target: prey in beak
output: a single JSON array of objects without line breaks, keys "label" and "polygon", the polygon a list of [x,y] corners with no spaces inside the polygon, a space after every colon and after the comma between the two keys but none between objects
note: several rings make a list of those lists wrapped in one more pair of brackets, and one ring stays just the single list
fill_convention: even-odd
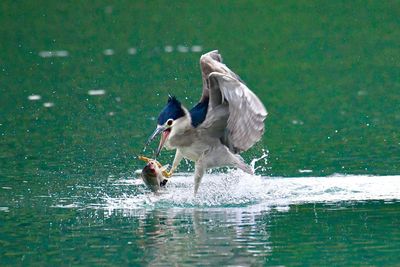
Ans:
[{"label": "prey in beak", "polygon": [[144,148],[145,149],[150,143],[152,141],[159,135],[161,135],[160,143],[154,157],[158,156],[166,141],[167,141],[173,127],[178,119],[185,116],[185,111],[182,106],[180,102],[173,96],[169,96],[168,101],[166,105],[163,109],[159,115],[157,122],[157,127],[153,133],[148,140]]},{"label": "prey in beak", "polygon": [[163,148],[166,141],[171,131],[171,128],[166,125],[160,126],[162,125],[158,125],[157,127],[146,143],[144,150],[158,135],[162,134],[161,135],[161,137],[160,142],[155,154],[155,157],[158,157],[162,148]]}]

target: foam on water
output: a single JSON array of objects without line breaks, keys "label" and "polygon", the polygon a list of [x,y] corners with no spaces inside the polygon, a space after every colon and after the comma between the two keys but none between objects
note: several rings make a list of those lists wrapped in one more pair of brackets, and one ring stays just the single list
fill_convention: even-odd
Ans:
[{"label": "foam on water", "polygon": [[291,204],[320,203],[332,203],[346,201],[389,200],[400,200],[400,176],[369,176],[337,175],[329,177],[283,178],[264,177],[245,174],[241,171],[234,171],[226,174],[208,174],[204,177],[197,196],[193,196],[193,175],[183,173],[173,177],[165,189],[158,194],[154,194],[146,190],[140,179],[126,180],[116,182],[115,186],[127,185],[140,187],[139,192],[132,195],[125,194],[120,197],[103,197],[104,203],[94,207],[110,211],[115,210],[130,210],[162,208],[166,209],[173,208],[217,208],[228,207],[255,208],[264,210],[272,208],[285,211]]}]

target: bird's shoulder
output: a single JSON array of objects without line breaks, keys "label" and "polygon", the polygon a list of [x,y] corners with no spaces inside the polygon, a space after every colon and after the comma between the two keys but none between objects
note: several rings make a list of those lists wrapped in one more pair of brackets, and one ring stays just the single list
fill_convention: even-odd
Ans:
[{"label": "bird's shoulder", "polygon": [[198,102],[189,112],[191,117],[191,123],[192,127],[196,128],[197,127],[204,122],[207,116],[208,110],[209,98],[207,97]]}]

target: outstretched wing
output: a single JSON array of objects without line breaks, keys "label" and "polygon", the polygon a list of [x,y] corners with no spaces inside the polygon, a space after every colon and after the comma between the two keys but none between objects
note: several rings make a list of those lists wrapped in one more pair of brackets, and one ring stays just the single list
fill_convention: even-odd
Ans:
[{"label": "outstretched wing", "polygon": [[226,65],[222,63],[223,61],[222,57],[219,53],[218,50],[213,50],[201,56],[200,60],[200,64],[202,76],[203,87],[202,96],[199,102],[201,102],[207,98],[209,97],[210,92],[209,87],[210,87],[208,78],[211,72],[218,72],[227,74],[233,77],[242,82],[243,82],[238,75],[231,71]]},{"label": "outstretched wing", "polygon": [[209,75],[210,89],[210,102],[211,106],[218,106],[218,102],[222,105],[225,101],[228,103],[229,115],[227,123],[226,131],[222,140],[230,149],[236,153],[247,150],[260,140],[264,132],[264,121],[267,115],[267,112],[264,106],[258,97],[244,84],[231,76],[217,72],[213,72]]},{"label": "outstretched wing", "polygon": [[264,132],[264,121],[267,115],[267,112],[264,106],[257,96],[243,83],[241,79],[224,64],[221,57],[216,50],[202,56],[200,60],[203,78],[203,93],[202,98],[209,98],[209,108],[206,121],[204,126],[206,127],[214,134],[220,133],[222,142],[234,153],[238,153],[247,150],[260,140]]}]

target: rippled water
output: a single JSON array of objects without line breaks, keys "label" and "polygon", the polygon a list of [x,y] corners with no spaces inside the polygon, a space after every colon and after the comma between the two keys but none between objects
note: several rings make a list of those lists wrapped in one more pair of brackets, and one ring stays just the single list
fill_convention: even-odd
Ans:
[{"label": "rippled water", "polygon": [[[222,3],[213,1],[191,2],[164,2],[120,1],[113,3],[64,3],[44,0],[39,2],[1,1],[0,6],[0,256],[0,266],[30,265],[179,266],[397,266],[400,261],[400,88],[398,3],[377,1],[293,2],[266,3],[262,1]],[[254,166],[257,175],[251,176],[232,169],[215,170],[204,177],[198,196],[193,196],[193,165],[185,161],[160,195],[149,192],[134,172],[144,167],[135,157],[156,125],[156,117],[171,92],[189,108],[200,98],[201,82],[198,61],[201,53],[218,48],[228,65],[240,75],[265,104],[269,112],[264,138],[242,157]],[[171,163],[174,154],[164,150],[159,160],[164,164]]]},{"label": "rippled water", "polygon": [[389,265],[399,260],[398,251],[400,243],[399,218],[400,176],[343,176],[296,178],[277,178],[247,175],[238,170],[224,174],[209,174],[204,177],[202,186],[197,197],[192,196],[192,175],[182,173],[175,176],[161,193],[156,195],[147,190],[140,178],[128,177],[120,179],[111,177],[106,184],[94,185],[83,181],[68,186],[56,194],[32,195],[14,195],[15,188],[1,188],[8,191],[9,206],[1,207],[0,212],[2,218],[2,262],[6,264],[34,263],[39,264],[142,264],[159,266],[179,264],[214,265],[331,265]]}]

